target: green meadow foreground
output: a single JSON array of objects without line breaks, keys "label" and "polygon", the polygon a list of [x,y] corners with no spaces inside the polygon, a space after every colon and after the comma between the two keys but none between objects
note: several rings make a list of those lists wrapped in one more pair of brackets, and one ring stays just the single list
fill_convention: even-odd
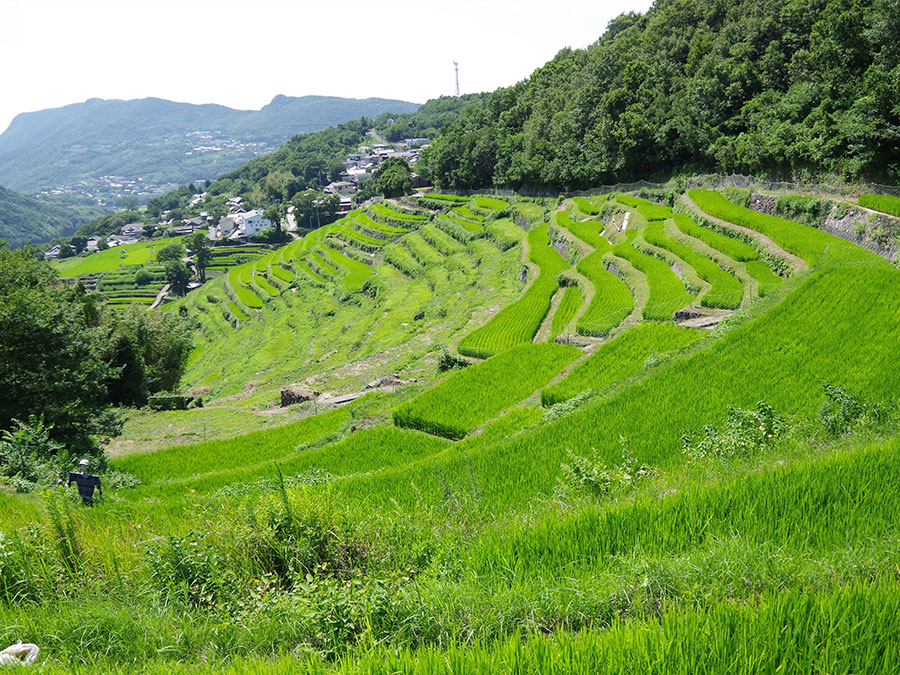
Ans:
[{"label": "green meadow foreground", "polygon": [[[208,407],[194,411],[134,415],[110,465],[130,487],[108,488],[105,503],[85,510],[59,491],[25,495],[0,492],[0,641],[39,643],[46,672],[85,672],[544,673],[895,672],[899,669],[900,595],[900,437],[895,396],[900,388],[900,269],[868,249],[817,228],[750,210],[709,189],[680,193],[539,199],[431,195],[360,210],[258,259],[236,267],[161,311],[183,313],[195,322],[198,339],[182,388],[204,391]],[[339,406],[309,402],[283,411],[273,404],[282,386],[296,382],[338,394],[365,390],[366,383],[396,373],[399,381]],[[159,438],[200,441],[160,448]]]}]

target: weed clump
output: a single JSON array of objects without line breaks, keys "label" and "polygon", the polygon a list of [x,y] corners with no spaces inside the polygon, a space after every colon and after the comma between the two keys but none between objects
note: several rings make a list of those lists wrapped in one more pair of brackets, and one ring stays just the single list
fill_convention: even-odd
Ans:
[{"label": "weed clump", "polygon": [[755,409],[745,410],[729,405],[726,419],[720,428],[710,425],[703,427],[699,434],[693,436],[685,434],[682,438],[682,452],[694,459],[749,457],[774,444],[788,429],[788,424],[785,418],[777,414],[774,408],[764,401],[760,401]]}]

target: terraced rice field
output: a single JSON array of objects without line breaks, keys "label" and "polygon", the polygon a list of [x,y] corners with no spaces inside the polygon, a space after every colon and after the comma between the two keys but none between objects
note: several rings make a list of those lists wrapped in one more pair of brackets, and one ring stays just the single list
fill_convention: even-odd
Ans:
[{"label": "terraced rice field", "polygon": [[454,439],[461,439],[477,427],[512,405],[516,404],[548,382],[580,354],[578,349],[569,345],[545,344],[525,344],[507,350],[480,363],[454,373],[441,383],[396,409],[393,414],[395,424]]},{"label": "terraced rice field", "polygon": [[485,358],[513,346],[532,341],[550,307],[551,300],[559,285],[558,274],[571,266],[549,243],[548,225],[544,224],[528,232],[529,260],[539,268],[539,274],[519,300],[501,309],[488,323],[472,332],[459,342],[458,351],[462,354],[479,358]]},{"label": "terraced rice field", "polygon": [[679,278],[663,260],[638,251],[633,244],[637,231],[632,229],[627,231],[627,240],[612,248],[614,255],[625,260],[645,275],[649,292],[649,298],[646,305],[642,310],[642,317],[647,320],[671,320],[675,312],[691,303],[693,298]]}]

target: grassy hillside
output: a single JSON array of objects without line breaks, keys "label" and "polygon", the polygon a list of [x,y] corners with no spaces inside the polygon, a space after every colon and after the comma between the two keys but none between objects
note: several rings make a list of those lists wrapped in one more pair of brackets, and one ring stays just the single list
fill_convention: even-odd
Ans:
[{"label": "grassy hillside", "polygon": [[[138,414],[125,426],[131,452],[112,460],[103,503],[85,510],[58,491],[20,495],[0,490],[0,639],[37,641],[52,669],[169,672],[726,672],[891,672],[898,666],[892,640],[896,630],[900,459],[899,370],[889,367],[900,341],[900,273],[890,261],[820,230],[734,206],[718,193],[689,193],[676,201],[693,215],[626,195],[593,201],[544,200],[424,197],[357,212],[264,256],[238,266],[162,310],[184,314],[197,325],[198,343],[182,388],[204,388],[208,407],[192,412]],[[715,312],[723,321],[706,329],[675,324],[676,308],[703,314],[702,295],[723,282],[713,270],[727,274],[742,302]],[[278,389],[291,381],[334,394],[353,392],[387,374],[393,384],[337,407],[325,397],[286,409],[277,408]],[[619,299],[622,285],[634,306],[601,336],[558,331],[581,320],[608,293]],[[192,420],[212,428],[190,443],[161,448],[153,442]],[[754,262],[779,282],[763,288],[747,270]]]}]

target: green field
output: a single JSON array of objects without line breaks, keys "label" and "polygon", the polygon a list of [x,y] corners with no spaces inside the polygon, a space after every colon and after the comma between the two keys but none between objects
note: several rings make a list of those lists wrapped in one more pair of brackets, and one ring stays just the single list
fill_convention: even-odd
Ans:
[{"label": "green field", "polygon": [[[890,262],[841,239],[785,219],[760,219],[716,193],[689,192],[695,203],[716,220],[716,231],[666,207],[627,196],[574,202],[578,211],[559,211],[565,199],[503,201],[504,206],[446,198],[454,209],[508,210],[517,219],[446,217],[444,206],[403,232],[359,212],[278,249],[259,253],[165,307],[191,322],[196,343],[178,390],[202,392],[205,408],[173,412],[129,411],[104,479],[104,501],[87,510],[65,489],[22,493],[0,488],[0,641],[30,640],[40,645],[44,672],[582,673],[893,672],[898,668],[900,477],[900,370],[892,367],[900,338],[900,273]],[[656,251],[711,287],[707,295],[730,295],[733,314],[709,331],[674,325],[672,312],[695,298]],[[776,276],[760,232],[807,263]],[[320,392],[313,400],[281,407],[280,390],[290,384]],[[107,290],[114,301],[149,300],[152,291]],[[566,248],[574,266],[551,245],[549,218]],[[758,296],[740,307],[743,278]],[[625,232],[615,230],[626,209],[632,216]],[[731,225],[748,229],[737,238],[722,234]],[[618,263],[626,283],[607,267]]]}]

